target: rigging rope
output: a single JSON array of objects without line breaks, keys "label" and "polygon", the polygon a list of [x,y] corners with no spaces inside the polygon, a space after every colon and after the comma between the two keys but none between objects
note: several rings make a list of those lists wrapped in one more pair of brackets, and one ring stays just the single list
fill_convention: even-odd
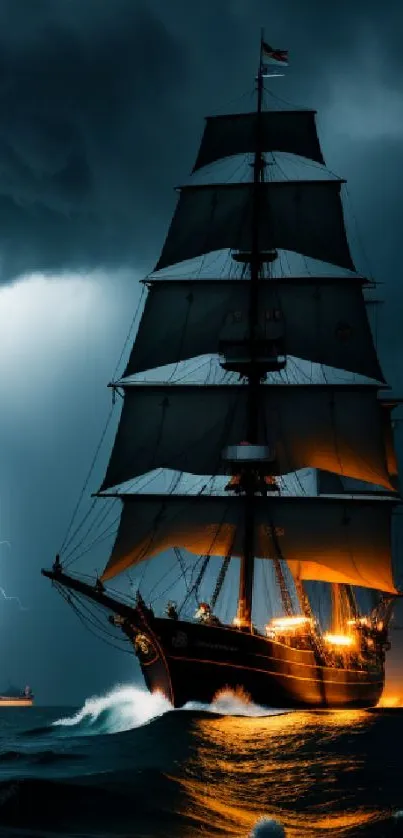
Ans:
[{"label": "rigging rope", "polygon": [[227,554],[223,560],[217,579],[214,591],[211,600],[211,609],[214,610],[219,596],[221,592],[226,576],[229,566],[231,558],[231,554]]},{"label": "rigging rope", "polygon": [[[100,440],[97,446],[91,463],[90,468],[68,525],[65,537],[58,551],[60,555],[66,549],[67,549],[82,527],[94,508],[96,500],[95,498],[89,509],[74,532],[69,539],[69,535],[85,492],[88,486],[90,480],[101,448],[103,443],[111,420],[115,405],[113,400]],[[138,316],[145,292],[145,286],[143,285],[141,293],[121,352],[113,374],[114,379],[122,359]]]},{"label": "rigging rope", "polygon": [[187,593],[178,611],[179,615],[180,614],[189,600],[194,593],[197,601],[198,601],[198,591],[211,558],[210,554],[206,554],[203,559],[201,568],[197,577],[194,583],[190,588]]},{"label": "rigging rope", "polygon": [[136,323],[141,304],[142,304],[143,298],[146,291],[146,285],[147,284],[143,283],[141,292],[136,309],[135,310],[125,341],[118,360],[116,365],[114,371],[112,379],[114,381],[116,379],[116,375],[119,368],[127,346]]},{"label": "rigging rope", "polygon": [[[71,538],[68,540],[69,533],[71,529],[78,511],[81,502],[89,482],[100,450],[106,435],[112,416],[115,406],[112,404],[99,442],[94,454],[88,474],[70,520],[64,540],[58,552],[61,554],[65,548],[67,548],[75,535],[79,530],[90,513],[89,511]],[[95,503],[93,503],[90,510],[91,511]]]},{"label": "rigging rope", "polygon": [[[124,648],[117,643],[114,643],[101,636],[97,632],[90,628],[90,624],[95,625],[88,615],[80,609],[74,599],[81,603],[81,602],[76,594],[73,598],[72,592],[67,593],[59,586],[57,586],[58,592],[77,615],[80,621],[89,632],[104,643],[120,651],[132,654],[132,650],[130,649]],[[112,637],[115,636],[105,628],[102,627],[104,632],[109,636]],[[121,642],[129,643],[130,642],[129,638],[122,638]],[[100,626],[96,626],[97,630],[101,628]]]}]

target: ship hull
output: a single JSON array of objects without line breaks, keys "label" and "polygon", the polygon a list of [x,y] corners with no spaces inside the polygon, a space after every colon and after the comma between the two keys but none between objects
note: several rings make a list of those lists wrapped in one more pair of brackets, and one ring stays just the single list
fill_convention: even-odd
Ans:
[{"label": "ship hull", "polygon": [[375,658],[363,668],[320,665],[312,650],[298,650],[256,634],[248,634],[229,627],[197,624],[154,618],[147,631],[133,632],[132,639],[148,689],[152,692],[161,691],[175,707],[180,707],[190,701],[210,703],[219,692],[226,689],[241,690],[256,703],[265,706],[287,708],[365,708],[377,705],[384,687],[384,669],[382,659]]}]

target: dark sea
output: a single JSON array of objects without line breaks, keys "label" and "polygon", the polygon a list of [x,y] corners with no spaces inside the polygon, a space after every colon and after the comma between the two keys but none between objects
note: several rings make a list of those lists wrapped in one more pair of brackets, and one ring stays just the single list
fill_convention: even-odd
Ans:
[{"label": "dark sea", "polygon": [[0,838],[55,838],[59,836],[90,838],[239,838],[274,834],[269,824],[256,826],[260,818],[273,819],[283,825],[287,838],[329,838],[403,836],[403,709],[382,707],[375,711],[291,712],[256,707],[235,696],[226,694],[208,707],[193,705],[181,710],[172,710],[166,700],[136,687],[120,687],[104,697],[88,699],[82,709],[54,708],[1,709],[0,716]]}]

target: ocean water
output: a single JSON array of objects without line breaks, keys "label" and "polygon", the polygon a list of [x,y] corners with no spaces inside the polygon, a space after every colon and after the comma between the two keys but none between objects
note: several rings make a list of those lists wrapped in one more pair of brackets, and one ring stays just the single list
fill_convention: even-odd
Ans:
[{"label": "ocean water", "polygon": [[166,700],[136,687],[118,687],[108,695],[88,699],[82,709],[58,708],[3,709],[0,714],[0,838],[55,838],[59,836],[90,838],[245,838],[252,834],[273,834],[255,826],[261,817],[272,818],[284,826],[287,838],[324,838],[328,836],[378,838],[403,835],[403,709],[382,707],[374,711],[285,712],[256,707],[239,696],[223,695],[210,706],[193,705],[174,711]]}]

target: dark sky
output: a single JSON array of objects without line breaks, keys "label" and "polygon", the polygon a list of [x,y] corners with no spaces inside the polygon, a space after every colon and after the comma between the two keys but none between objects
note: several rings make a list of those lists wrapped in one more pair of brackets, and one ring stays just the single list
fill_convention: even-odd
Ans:
[{"label": "dark sky", "polygon": [[0,539],[10,542],[1,546],[0,586],[24,605],[0,599],[1,648],[0,663],[5,682],[31,683],[42,703],[71,703],[133,677],[136,662],[93,639],[40,575],[40,567],[50,563],[63,538],[109,408],[110,394],[104,387],[111,378],[138,299],[137,282],[155,263],[175,200],[172,187],[183,180],[191,169],[205,114],[247,108],[252,99],[260,26],[273,45],[290,50],[291,63],[287,78],[273,82],[275,92],[295,105],[316,107],[322,144],[330,169],[349,179],[350,219],[357,217],[363,264],[382,284],[379,289],[386,302],[380,315],[379,346],[384,368],[397,394],[403,391],[401,366],[403,307],[401,282],[403,94],[402,6],[399,2],[298,0],[217,0],[200,4],[186,0],[57,0],[0,0],[0,277],[1,390],[0,439],[2,466],[0,477]]}]

